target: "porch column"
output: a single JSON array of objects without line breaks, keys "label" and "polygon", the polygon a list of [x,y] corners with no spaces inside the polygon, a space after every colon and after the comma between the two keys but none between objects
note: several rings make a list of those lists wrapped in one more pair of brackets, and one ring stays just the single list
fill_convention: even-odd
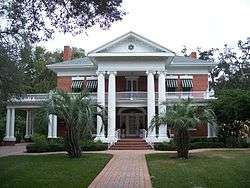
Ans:
[{"label": "porch column", "polygon": [[147,116],[148,132],[148,136],[146,140],[148,142],[155,142],[156,138],[156,131],[155,127],[153,128],[149,127],[151,126],[151,122],[153,118],[155,115],[155,94],[154,77],[154,72],[150,71],[145,72],[147,73]]},{"label": "porch column", "polygon": [[116,72],[112,71],[111,71],[107,73],[109,74],[108,94],[108,137],[107,139],[109,143],[115,142],[116,140],[115,136],[116,122],[116,77],[115,79]]},{"label": "porch column", "polygon": [[[98,105],[103,106],[101,107],[105,108],[105,77],[104,72],[97,72],[98,77],[97,94],[97,101]],[[97,116],[97,129],[95,141],[96,140],[106,141],[105,140],[104,128],[102,118],[99,116]],[[102,110],[99,108],[97,108],[97,111],[99,112]]]},{"label": "porch column", "polygon": [[52,133],[53,119],[53,115],[51,114],[49,114],[48,128],[48,138],[52,138]]},{"label": "porch column", "polygon": [[[165,113],[166,109],[166,106],[162,103],[166,101],[166,89],[165,76],[165,72],[163,71],[159,71],[158,74],[159,74],[158,79],[158,114]],[[163,125],[163,124],[159,126],[159,132],[158,141],[161,142],[165,141],[169,141],[169,139],[167,135],[167,125]]]},{"label": "porch column", "polygon": [[4,141],[8,141],[10,136],[10,130],[11,116],[11,109],[9,108],[7,108],[6,123],[6,131],[4,139]]},{"label": "porch column", "polygon": [[52,138],[57,138],[57,116],[56,115],[52,115],[53,120],[52,129]]},{"label": "porch column", "polygon": [[25,137],[26,139],[30,138],[30,127],[31,121],[30,117],[31,113],[30,115],[30,109],[26,110],[26,132]]},{"label": "porch column", "polygon": [[48,138],[57,138],[57,116],[52,114],[49,114],[48,130]]}]

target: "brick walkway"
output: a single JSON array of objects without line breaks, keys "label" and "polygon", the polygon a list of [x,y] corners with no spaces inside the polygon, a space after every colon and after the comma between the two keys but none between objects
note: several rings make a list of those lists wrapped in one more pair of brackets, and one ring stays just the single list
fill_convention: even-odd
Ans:
[{"label": "brick walkway", "polygon": [[94,180],[89,187],[90,188],[152,188],[150,177],[147,166],[145,155],[149,151],[129,150],[125,150],[121,151],[117,150],[118,151],[107,151],[114,155],[110,161],[97,177]]},{"label": "brick walkway", "polygon": [[0,157],[2,157],[12,155],[17,155],[22,154],[26,151],[26,147],[27,143],[19,143],[21,144],[17,144],[14,146],[1,146],[0,149]]}]

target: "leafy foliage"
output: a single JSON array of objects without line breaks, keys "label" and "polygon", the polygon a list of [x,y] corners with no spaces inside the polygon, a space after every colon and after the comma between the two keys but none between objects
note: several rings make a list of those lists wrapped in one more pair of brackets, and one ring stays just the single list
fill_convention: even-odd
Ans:
[{"label": "leafy foliage", "polygon": [[120,9],[122,0],[90,0],[79,1],[71,0],[20,0],[11,0],[9,1],[0,1],[0,18],[6,22],[5,27],[0,29],[0,37],[4,42],[16,40],[25,37],[29,41],[33,43],[41,40],[51,38],[56,29],[65,33],[69,32],[73,34],[78,34],[95,25],[105,29],[109,28],[113,22],[120,20],[126,13]]},{"label": "leafy foliage", "polygon": [[219,135],[222,139],[224,143],[230,142],[234,145],[237,145],[240,141],[241,138],[246,137],[249,132],[250,105],[250,90],[232,89],[225,89],[223,90],[219,90],[216,95],[217,99],[211,102],[211,106],[213,109],[218,119]]}]

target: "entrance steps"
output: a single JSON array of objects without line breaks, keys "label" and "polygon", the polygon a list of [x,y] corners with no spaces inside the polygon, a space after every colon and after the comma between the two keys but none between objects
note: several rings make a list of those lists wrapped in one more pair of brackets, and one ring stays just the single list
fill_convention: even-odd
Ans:
[{"label": "entrance steps", "polygon": [[152,149],[152,147],[150,145],[149,146],[145,140],[136,138],[127,138],[125,139],[121,139],[119,140],[113,145],[108,149],[113,150],[145,150]]}]

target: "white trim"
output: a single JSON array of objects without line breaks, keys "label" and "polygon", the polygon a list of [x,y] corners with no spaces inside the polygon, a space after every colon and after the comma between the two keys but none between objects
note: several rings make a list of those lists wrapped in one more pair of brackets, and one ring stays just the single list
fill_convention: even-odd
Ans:
[{"label": "white trim", "polygon": [[85,79],[85,77],[74,76],[73,78],[72,76],[72,81],[84,81]]},{"label": "white trim", "polygon": [[191,75],[180,75],[180,79],[193,79],[193,76]]},{"label": "white trim", "polygon": [[168,75],[167,74],[166,79],[178,79],[178,76],[176,75]]},{"label": "white trim", "polygon": [[98,77],[94,76],[90,76],[92,77],[87,77],[86,80],[98,80]]},{"label": "white trim", "polygon": [[[157,49],[160,49],[161,51],[165,51],[170,53],[171,55],[169,56],[175,56],[175,52],[172,51],[152,41],[142,36],[131,31],[127,33],[126,33],[123,35],[119,37],[118,37],[111,41],[93,50],[88,53],[88,56],[94,56],[91,54],[97,54],[99,50],[100,51],[101,51],[114,45],[114,44],[119,42],[129,37],[133,37],[138,39],[139,40],[143,41],[144,43],[148,44],[153,47]],[[109,52],[108,54],[110,54]]]},{"label": "white trim", "polygon": [[140,52],[125,52],[123,53],[94,53],[87,55],[90,57],[128,57],[126,56],[133,57],[137,57],[141,56],[146,57],[167,57],[172,56],[172,53],[164,52],[153,52],[155,53],[147,52],[148,53]]}]

